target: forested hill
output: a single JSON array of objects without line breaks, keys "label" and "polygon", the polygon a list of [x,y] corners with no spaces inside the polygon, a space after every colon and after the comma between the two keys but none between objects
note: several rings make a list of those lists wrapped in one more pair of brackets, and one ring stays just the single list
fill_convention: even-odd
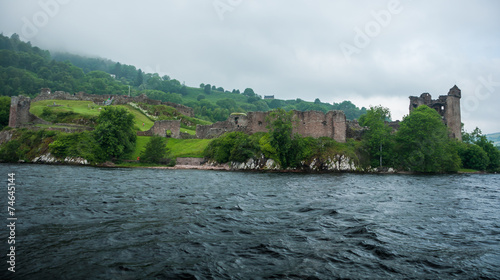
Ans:
[{"label": "forested hill", "polygon": [[331,104],[322,102],[318,99],[313,102],[309,102],[299,99],[293,100],[265,99],[260,95],[250,88],[229,90],[217,85],[201,83],[199,86],[191,87],[181,84],[178,80],[165,76],[160,76],[156,73],[145,73],[134,66],[99,58],[91,58],[65,53],[51,53],[21,40],[16,33],[9,38],[0,33],[0,95],[9,96],[24,95],[34,97],[39,93],[41,88],[49,88],[53,91],[63,91],[72,93],[82,91],[93,94],[105,95],[110,94],[126,94],[130,93],[134,96],[143,93],[154,99],[182,104],[194,108],[196,117],[214,122],[226,120],[232,112],[266,111],[278,108],[303,111],[314,110],[326,112],[330,110],[343,110],[348,119],[357,119],[367,111],[364,107],[360,109],[349,101]]}]

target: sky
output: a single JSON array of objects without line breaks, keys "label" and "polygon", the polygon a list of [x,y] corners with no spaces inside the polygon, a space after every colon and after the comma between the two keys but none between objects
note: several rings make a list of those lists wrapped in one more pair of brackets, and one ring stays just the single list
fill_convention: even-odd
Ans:
[{"label": "sky", "polygon": [[7,36],[16,33],[23,39],[41,48],[103,58],[135,66],[146,72],[169,76],[194,87],[202,83],[208,83],[227,90],[251,88],[259,95],[272,95],[280,99],[319,100],[330,103],[349,100],[359,107],[365,107],[381,105],[390,109],[393,120],[400,120],[408,114],[409,98],[427,92],[435,99],[447,93],[456,84],[462,91],[461,107],[462,121],[469,132],[478,126],[485,134],[500,132],[500,1],[492,0],[467,1],[463,0],[422,1],[408,0],[336,0],[293,0],[144,0],[140,1],[78,0],[0,0],[0,32]]}]

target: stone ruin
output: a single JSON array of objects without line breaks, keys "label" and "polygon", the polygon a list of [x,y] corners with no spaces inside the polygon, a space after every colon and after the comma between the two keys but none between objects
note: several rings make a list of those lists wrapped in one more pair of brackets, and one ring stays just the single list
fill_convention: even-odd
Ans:
[{"label": "stone ruin", "polygon": [[30,106],[31,101],[29,97],[19,96],[12,96],[11,99],[10,111],[9,118],[9,122],[8,126],[13,128],[17,128],[26,126],[32,124],[50,124],[50,123],[37,117],[29,112]]},{"label": "stone ruin", "polygon": [[[304,112],[298,111],[293,111],[293,121],[294,119],[293,133],[298,133],[305,137],[309,136],[317,138],[322,137],[329,137],[339,142],[346,142],[347,126],[346,117],[343,111],[332,111],[325,113],[317,111],[308,111]],[[225,121],[215,123],[211,125],[198,125],[196,129],[196,137],[200,139],[215,138],[227,132],[239,131],[251,134],[259,132],[267,132],[268,123],[267,118],[271,112],[250,112],[247,114],[233,114]]]},{"label": "stone ruin", "polygon": [[447,95],[442,95],[437,99],[433,100],[429,93],[423,93],[418,97],[414,96],[410,96],[410,102],[409,111],[410,113],[416,108],[421,105],[426,105],[431,108],[435,109],[441,116],[445,125],[449,128],[450,132],[450,136],[457,139],[461,141],[462,140],[461,131],[461,114],[460,107],[461,91],[456,85],[450,89]]},{"label": "stone ruin", "polygon": [[[366,129],[362,127],[355,121],[347,121],[343,111],[330,111],[326,113],[315,111],[293,111],[294,125],[292,131],[306,137],[329,137],[339,142],[344,142],[350,138],[359,140]],[[215,138],[227,132],[239,131],[250,134],[268,131],[268,125],[267,118],[271,112],[250,112],[246,114],[232,114],[227,120],[209,125],[196,125],[196,138],[203,139]],[[442,117],[444,123],[450,128],[450,136],[461,140],[461,121],[460,106],[461,90],[455,85],[447,95],[443,95],[434,101],[429,93],[423,93],[420,97],[410,96],[410,112],[421,105],[426,105],[436,110]],[[58,91],[50,94],[50,89],[43,89],[41,94],[36,97],[33,101],[46,100],[85,100],[100,104],[113,97],[113,104],[126,104],[130,102],[140,102],[155,105],[161,104],[173,107],[184,115],[194,117],[193,109],[182,105],[150,99],[143,95],[136,97],[130,97],[122,95],[92,95],[81,92],[73,95]],[[42,123],[51,124],[29,113],[30,103],[30,98],[21,96],[11,98],[11,103],[9,123],[9,127],[20,127],[31,124]],[[138,133],[138,135],[150,136],[155,135],[176,138],[185,138],[189,136],[180,132],[180,120],[156,121],[150,130]],[[399,127],[399,121],[388,123],[396,131]],[[167,135],[168,130],[171,134]]]},{"label": "stone ruin", "polygon": [[[137,132],[138,137],[139,136],[158,136],[176,138],[181,138],[180,128],[181,126],[181,121],[179,120],[163,120],[159,121],[155,121],[153,126],[147,131],[143,131]],[[172,132],[170,133],[172,134],[168,134],[168,131]]]}]

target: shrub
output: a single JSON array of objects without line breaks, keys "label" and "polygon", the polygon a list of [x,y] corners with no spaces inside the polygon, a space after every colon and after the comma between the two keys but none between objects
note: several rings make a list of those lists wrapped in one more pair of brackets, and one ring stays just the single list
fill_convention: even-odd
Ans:
[{"label": "shrub", "polygon": [[166,138],[158,136],[154,136],[150,138],[150,141],[146,145],[145,150],[142,151],[140,155],[140,161],[147,163],[169,163],[172,161],[168,157],[169,152],[166,146]]}]

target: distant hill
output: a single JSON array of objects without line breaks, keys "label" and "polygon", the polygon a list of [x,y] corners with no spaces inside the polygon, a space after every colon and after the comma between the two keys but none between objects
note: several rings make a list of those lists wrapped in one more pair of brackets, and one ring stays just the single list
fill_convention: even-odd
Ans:
[{"label": "distant hill", "polygon": [[82,91],[90,94],[105,95],[117,94],[137,96],[144,93],[150,98],[184,105],[193,108],[196,117],[210,122],[223,121],[227,119],[231,113],[243,113],[253,111],[267,111],[277,108],[282,108],[286,110],[310,111],[314,110],[325,112],[332,110],[343,110],[348,120],[357,119],[366,112],[366,108],[359,108],[349,101],[343,101],[339,103],[326,103],[317,98],[312,102],[300,99],[288,100],[274,99],[274,96],[263,96],[249,88],[243,90],[237,89],[228,90],[216,85],[203,83],[193,86],[188,86],[166,75],[161,77],[156,73],[146,73],[132,65],[126,65],[106,59],[85,57],[66,53],[51,53],[21,40],[17,34],[13,34],[10,38],[0,34],[0,90],[0,96],[13,96],[22,95],[33,97],[39,94],[41,88],[50,88],[52,92],[59,91],[74,93]]},{"label": "distant hill", "polygon": [[500,146],[500,132],[497,133],[489,134],[488,134],[485,136],[489,139],[487,140],[493,141],[495,146]]}]

